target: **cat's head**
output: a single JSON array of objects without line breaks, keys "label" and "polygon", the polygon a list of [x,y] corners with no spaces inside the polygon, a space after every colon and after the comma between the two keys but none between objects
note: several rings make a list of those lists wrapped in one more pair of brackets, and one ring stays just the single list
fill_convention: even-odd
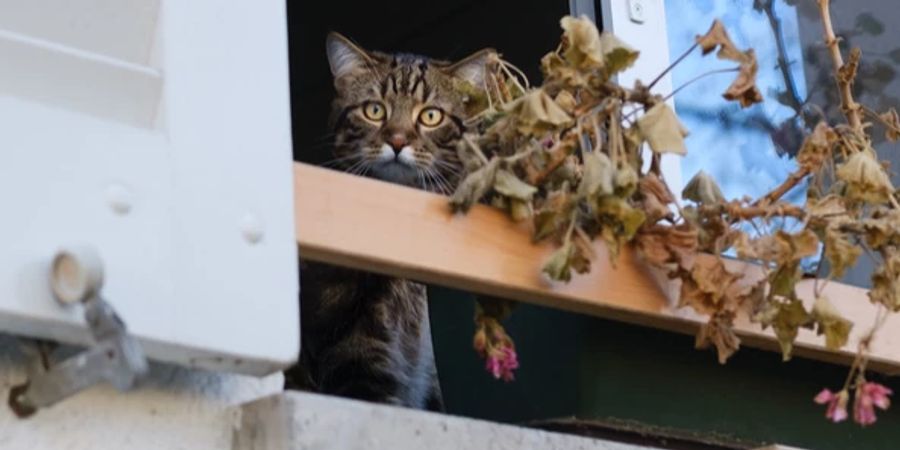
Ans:
[{"label": "cat's head", "polygon": [[493,50],[485,49],[455,63],[444,62],[407,54],[388,54],[364,50],[337,33],[330,33],[326,41],[326,50],[337,94],[333,105],[332,124],[335,134],[335,155],[338,165],[347,171],[401,184],[447,193],[461,168],[456,152],[456,144],[462,137],[468,99],[460,88],[460,81],[465,81],[477,88],[484,86],[485,68],[495,54]]}]

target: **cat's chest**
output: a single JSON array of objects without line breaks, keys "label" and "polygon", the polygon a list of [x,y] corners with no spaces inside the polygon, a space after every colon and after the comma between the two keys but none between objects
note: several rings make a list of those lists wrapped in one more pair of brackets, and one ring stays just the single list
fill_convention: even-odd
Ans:
[{"label": "cat's chest", "polygon": [[425,286],[408,280],[374,274],[317,263],[303,263],[301,267],[301,305],[304,313],[316,317],[320,320],[327,321],[336,316],[346,316],[350,314],[383,314],[389,316],[417,316],[422,314],[423,305],[427,300]]}]

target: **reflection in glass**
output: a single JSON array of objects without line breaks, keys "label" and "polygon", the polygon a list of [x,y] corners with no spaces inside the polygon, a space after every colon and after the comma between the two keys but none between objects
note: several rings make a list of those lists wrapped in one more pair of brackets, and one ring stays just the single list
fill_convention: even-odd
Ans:
[{"label": "reflection in glass", "polygon": [[[822,39],[822,27],[816,2],[796,0],[665,0],[670,54],[673,60],[693,45],[695,36],[704,33],[716,17],[723,22],[738,48],[755,48],[759,64],[758,85],[765,99],[763,103],[743,110],[720,97],[734,77],[729,73],[705,77],[681,90],[674,98],[677,112],[691,133],[687,140],[689,154],[682,161],[682,176],[686,181],[701,169],[716,178],[727,198],[757,197],[769,191],[796,168],[795,155],[805,135],[821,120],[844,123],[834,83],[831,61]],[[897,145],[886,141],[880,124],[871,115],[900,107],[900,83],[897,79],[897,66],[900,62],[900,35],[889,26],[900,22],[900,11],[895,0],[856,0],[852,2],[832,2],[831,7],[834,26],[845,55],[853,47],[861,48],[863,57],[854,91],[856,100],[872,109],[866,120],[873,122],[875,146],[882,158],[890,160],[893,168],[900,167],[900,156]],[[673,85],[678,87],[702,73],[734,66],[711,55],[704,58],[695,51],[673,70]],[[863,258],[858,266],[848,272],[843,281],[866,287],[872,268],[871,261]],[[801,204],[805,198],[805,185],[788,192],[785,200]],[[893,177],[896,186],[899,180],[894,168]],[[778,227],[785,224],[773,223],[768,226]]]},{"label": "reflection in glass", "polygon": [[[764,102],[745,109],[720,97],[735,77],[733,73],[716,74],[705,77],[681,90],[674,98],[677,112],[690,132],[687,141],[689,152],[682,162],[682,174],[686,181],[701,169],[714,176],[727,198],[738,198],[744,195],[758,197],[778,185],[796,166],[791,156],[802,139],[802,106],[808,94],[801,61],[802,57],[796,9],[779,1],[772,5],[770,14],[754,8],[754,0],[668,0],[666,4],[670,51],[673,58],[692,46],[696,35],[704,33],[716,17],[724,23],[738,48],[754,48],[759,62],[758,85],[764,97]],[[704,72],[736,66],[734,62],[719,60],[713,55],[704,56],[694,52],[673,70],[673,86],[680,86]],[[799,189],[791,193],[790,200],[802,199],[803,192]],[[779,64],[781,53],[787,62]]]}]

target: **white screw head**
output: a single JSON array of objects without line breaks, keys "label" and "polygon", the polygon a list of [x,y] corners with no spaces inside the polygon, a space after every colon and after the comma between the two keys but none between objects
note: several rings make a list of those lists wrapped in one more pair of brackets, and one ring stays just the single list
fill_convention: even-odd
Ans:
[{"label": "white screw head", "polygon": [[644,0],[628,0],[629,17],[633,22],[638,23],[644,23],[646,19],[646,6]]},{"label": "white screw head", "polygon": [[72,247],[59,250],[52,261],[50,278],[51,288],[57,300],[63,303],[75,303],[87,300],[100,291],[103,281],[103,269],[101,259],[94,249],[90,247]]},{"label": "white screw head", "polygon": [[128,188],[120,184],[110,184],[106,190],[106,195],[107,203],[114,212],[121,215],[125,215],[129,213],[133,205],[133,194]]},{"label": "white screw head", "polygon": [[262,240],[264,236],[264,226],[261,220],[255,215],[251,213],[247,213],[242,218],[239,225],[240,230],[242,235],[247,242],[251,244],[256,244]]}]

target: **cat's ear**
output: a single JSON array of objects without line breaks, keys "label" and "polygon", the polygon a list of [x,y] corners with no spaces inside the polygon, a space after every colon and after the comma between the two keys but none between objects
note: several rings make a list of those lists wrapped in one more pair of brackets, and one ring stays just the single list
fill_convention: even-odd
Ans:
[{"label": "cat's ear", "polygon": [[334,78],[339,78],[358,70],[364,69],[367,65],[371,63],[370,58],[364,50],[354,44],[347,38],[340,34],[335,32],[330,32],[326,39],[326,50],[330,68]]},{"label": "cat's ear", "polygon": [[497,61],[499,57],[494,49],[490,48],[486,48],[474,53],[471,55],[458,61],[449,66],[448,71],[452,76],[465,80],[477,87],[484,87],[485,79],[485,75]]}]

